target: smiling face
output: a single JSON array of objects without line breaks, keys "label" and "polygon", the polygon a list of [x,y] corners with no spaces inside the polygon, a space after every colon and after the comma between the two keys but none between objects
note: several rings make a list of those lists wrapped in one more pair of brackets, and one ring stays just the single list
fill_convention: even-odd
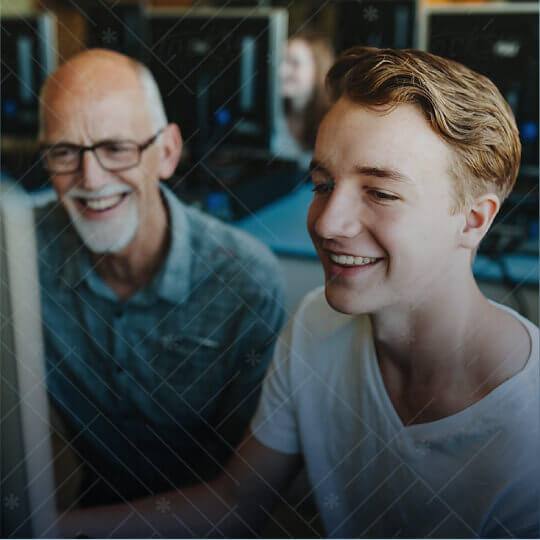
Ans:
[{"label": "smiling face", "polygon": [[342,97],[332,108],[319,128],[312,166],[312,175],[315,193],[308,215],[308,229],[325,272],[327,302],[337,310],[346,313],[374,313],[391,306],[415,306],[427,301],[436,288],[467,267],[470,254],[459,247],[458,232],[463,224],[463,216],[451,214],[453,202],[449,168],[451,153],[447,146],[431,129],[418,109],[412,105],[400,105],[390,113],[364,108]]},{"label": "smiling face", "polygon": [[[42,142],[49,144],[67,143],[87,147],[100,142],[130,140],[142,144],[154,135],[152,122],[139,78],[132,66],[118,58],[87,55],[62,67],[45,91],[45,123]],[[92,152],[84,152],[80,170],[73,173],[51,175],[51,181],[82,239],[91,251],[100,253],[121,251],[136,237],[152,235],[152,213],[165,212],[161,200],[158,185],[160,174],[160,149],[157,143],[144,150],[138,166],[119,172],[111,172],[103,169]]]}]

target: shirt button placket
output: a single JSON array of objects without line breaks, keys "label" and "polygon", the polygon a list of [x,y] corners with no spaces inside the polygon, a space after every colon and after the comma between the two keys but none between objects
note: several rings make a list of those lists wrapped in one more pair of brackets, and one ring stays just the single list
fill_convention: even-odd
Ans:
[{"label": "shirt button placket", "polygon": [[114,310],[113,325],[113,377],[119,398],[118,403],[118,408],[117,413],[119,418],[125,419],[127,416],[127,405],[126,400],[122,398],[126,395],[127,377],[125,370],[126,362],[129,357],[129,353],[126,332],[126,317],[124,308],[119,306]]}]

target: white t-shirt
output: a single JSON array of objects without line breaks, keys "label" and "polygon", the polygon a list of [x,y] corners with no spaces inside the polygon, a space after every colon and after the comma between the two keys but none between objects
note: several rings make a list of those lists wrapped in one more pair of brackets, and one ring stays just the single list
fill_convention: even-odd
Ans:
[{"label": "white t-shirt", "polygon": [[528,330],[532,344],[530,357],[524,369],[479,401],[457,414],[429,423],[404,426],[389,398],[378,367],[369,317],[341,315],[328,306],[321,288],[308,295],[278,342],[271,367],[266,377],[260,403],[251,427],[257,439],[265,445],[280,452],[303,454],[307,470],[326,532],[329,537],[532,537],[538,537],[538,517],[540,509],[538,463],[540,459],[538,436],[539,423],[538,328],[509,308],[497,306],[512,313]]}]

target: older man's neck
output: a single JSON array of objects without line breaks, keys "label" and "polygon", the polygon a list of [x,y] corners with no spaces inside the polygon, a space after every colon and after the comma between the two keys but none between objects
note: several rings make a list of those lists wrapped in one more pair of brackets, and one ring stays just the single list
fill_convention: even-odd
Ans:
[{"label": "older man's neck", "polygon": [[164,203],[160,201],[160,208],[154,212],[148,212],[145,222],[141,223],[134,238],[127,247],[120,251],[103,255],[97,254],[91,254],[97,272],[104,281],[116,294],[121,300],[125,300],[149,283],[158,272],[165,260],[168,253],[170,242],[170,237],[168,212]]}]

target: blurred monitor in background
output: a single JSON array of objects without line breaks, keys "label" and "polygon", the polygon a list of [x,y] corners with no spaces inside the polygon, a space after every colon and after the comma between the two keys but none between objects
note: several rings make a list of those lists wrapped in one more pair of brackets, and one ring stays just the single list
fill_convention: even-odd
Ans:
[{"label": "blurred monitor in background", "polygon": [[1,137],[11,136],[36,138],[38,129],[38,98],[39,90],[47,75],[53,71],[56,66],[57,48],[55,17],[51,13],[19,16],[2,16],[1,47],[2,62],[1,103]]},{"label": "blurred monitor in background", "polygon": [[120,2],[87,0],[83,7],[86,16],[87,36],[87,48],[104,48],[114,50],[141,61],[148,49],[146,43],[146,18],[143,3],[139,1]]},{"label": "blurred monitor in background", "polygon": [[334,60],[334,53],[330,41],[323,35],[311,29],[306,29],[290,37],[287,43],[280,68],[281,95],[283,99],[284,115],[280,120],[280,135],[277,150],[278,155],[297,159],[301,167],[307,170],[315,144],[317,130],[320,123],[330,106],[330,101],[325,86],[325,77]]},{"label": "blurred monitor in background", "polygon": [[274,147],[280,103],[278,72],[279,59],[287,33],[287,11],[282,9],[250,8],[229,9],[225,8],[156,9],[148,11],[151,58],[146,59],[158,82],[170,120],[180,125],[186,146],[190,149],[193,160],[197,162],[222,149],[237,151],[252,156],[258,152],[271,153]]},{"label": "blurred monitor in background", "polygon": [[514,112],[520,133],[522,152],[520,176],[538,179],[539,115],[539,36],[538,3],[520,4],[501,3],[473,6],[445,6],[428,8],[424,16],[421,47],[430,52],[458,61],[487,76],[495,83]]},{"label": "blurred monitor in background", "polygon": [[0,480],[2,503],[0,507],[0,538],[42,538],[57,537],[55,503],[55,491],[48,408],[46,393],[43,338],[42,334],[36,247],[32,209],[29,200],[21,188],[0,178],[0,353],[1,363],[0,398]]},{"label": "blurred monitor in background", "polygon": [[401,49],[415,47],[415,23],[417,8],[417,0],[373,0],[369,1],[347,0],[340,0],[335,2],[337,10],[337,18],[335,42],[337,51],[340,52],[356,45],[365,45],[380,48],[388,48]]}]

